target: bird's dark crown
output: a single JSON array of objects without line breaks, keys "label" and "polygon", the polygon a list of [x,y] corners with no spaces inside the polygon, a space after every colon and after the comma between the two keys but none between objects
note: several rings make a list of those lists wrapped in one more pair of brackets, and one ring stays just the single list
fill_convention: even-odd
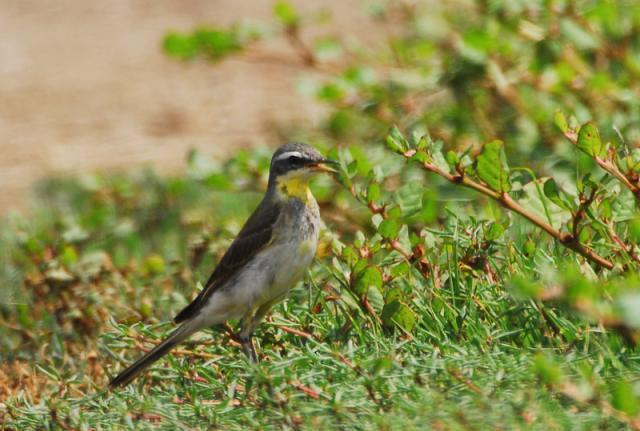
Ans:
[{"label": "bird's dark crown", "polygon": [[273,182],[279,176],[326,160],[317,150],[307,144],[294,142],[282,145],[276,150],[272,157],[270,168],[270,182]]}]

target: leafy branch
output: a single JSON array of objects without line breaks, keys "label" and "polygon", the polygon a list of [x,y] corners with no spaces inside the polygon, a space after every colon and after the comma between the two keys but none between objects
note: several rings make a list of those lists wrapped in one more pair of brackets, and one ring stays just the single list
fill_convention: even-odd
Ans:
[{"label": "leafy branch", "polygon": [[561,112],[557,112],[555,116],[555,122],[566,138],[581,151],[592,157],[599,167],[617,179],[627,188],[631,191],[636,199],[640,202],[640,162],[637,155],[628,154],[621,158],[618,154],[614,145],[610,143],[603,145],[598,128],[592,123],[587,123],[578,129],[570,127],[565,116]]},{"label": "leafy branch", "polygon": [[445,160],[440,151],[435,154],[428,148],[430,141],[425,137],[421,139],[416,148],[408,149],[408,143],[400,134],[398,130],[394,128],[387,140],[389,146],[407,159],[418,163],[426,170],[439,176],[456,185],[460,185],[474,190],[492,199],[505,208],[518,214],[547,233],[565,247],[576,252],[600,267],[612,269],[615,263],[600,255],[593,249],[580,241],[580,227],[585,216],[586,210],[595,198],[595,189],[589,197],[582,199],[577,210],[572,213],[573,227],[571,232],[563,232],[555,228],[541,217],[523,206],[510,196],[509,171],[504,154],[502,142],[496,141],[486,144],[475,163],[475,169],[464,164],[459,156],[453,153],[447,155],[449,160]]},{"label": "leafy branch", "polygon": [[638,278],[634,274],[630,273],[619,279],[607,280],[592,280],[584,276],[575,264],[562,265],[562,270],[543,281],[534,281],[518,275],[514,276],[510,282],[510,290],[517,298],[525,298],[566,307],[596,322],[603,328],[614,331],[620,335],[628,345],[633,346],[640,344],[640,329],[637,324],[635,316],[637,307],[636,303],[640,298],[640,294]]}]

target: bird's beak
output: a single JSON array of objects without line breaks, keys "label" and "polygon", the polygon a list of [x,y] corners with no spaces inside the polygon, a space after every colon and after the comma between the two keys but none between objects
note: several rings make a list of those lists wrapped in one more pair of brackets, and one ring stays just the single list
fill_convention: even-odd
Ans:
[{"label": "bird's beak", "polygon": [[337,167],[339,164],[336,160],[325,159],[309,164],[308,166],[311,170],[321,172],[337,173],[338,171],[333,166]]}]

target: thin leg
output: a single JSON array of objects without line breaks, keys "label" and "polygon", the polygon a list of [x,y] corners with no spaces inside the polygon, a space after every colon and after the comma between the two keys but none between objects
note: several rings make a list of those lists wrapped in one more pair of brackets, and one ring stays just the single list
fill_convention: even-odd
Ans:
[{"label": "thin leg", "polygon": [[256,327],[263,319],[266,314],[273,305],[281,300],[284,295],[279,297],[262,305],[253,313],[249,313],[241,320],[241,329],[238,337],[241,343],[244,352],[251,362],[256,363],[258,362],[258,357],[256,353],[252,338]]},{"label": "thin leg", "polygon": [[238,335],[238,338],[241,344],[243,350],[249,361],[253,363],[257,363],[258,359],[253,342],[252,335],[253,337],[253,328],[251,324],[253,317],[254,312],[250,312],[243,318],[240,324],[240,331]]},{"label": "thin leg", "polygon": [[264,304],[258,308],[250,322],[251,332],[253,332],[257,326],[261,323],[265,316],[272,307],[274,305],[282,300],[286,294],[286,293]]},{"label": "thin leg", "polygon": [[257,363],[258,359],[253,342],[253,339],[251,335],[247,336],[242,336],[242,334],[239,338],[244,352],[251,363]]}]

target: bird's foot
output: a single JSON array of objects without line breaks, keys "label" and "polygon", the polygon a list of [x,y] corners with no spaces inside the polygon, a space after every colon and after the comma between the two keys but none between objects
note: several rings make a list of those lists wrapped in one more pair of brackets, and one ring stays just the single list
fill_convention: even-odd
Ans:
[{"label": "bird's foot", "polygon": [[244,352],[250,362],[254,363],[258,363],[258,359],[253,342],[252,337],[239,336],[239,339]]}]

